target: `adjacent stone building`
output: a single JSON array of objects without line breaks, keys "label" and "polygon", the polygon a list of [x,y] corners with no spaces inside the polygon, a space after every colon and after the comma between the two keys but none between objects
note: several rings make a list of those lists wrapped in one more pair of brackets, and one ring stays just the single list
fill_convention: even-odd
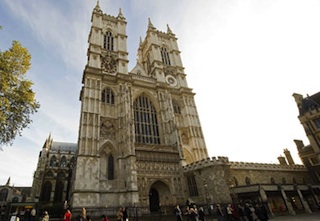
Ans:
[{"label": "adjacent stone building", "polygon": [[52,206],[52,203],[63,203],[67,199],[70,192],[71,179],[72,175],[72,170],[76,162],[76,158],[77,144],[73,143],[59,142],[54,141],[50,134],[45,142],[39,155],[38,161],[37,168],[34,174],[32,188],[30,196],[33,202],[38,202],[47,203],[52,202],[47,206]]},{"label": "adjacent stone building", "polygon": [[293,96],[295,99],[299,112],[298,118],[304,129],[307,137],[310,142],[310,145],[304,145],[303,141],[299,140],[295,140],[299,155],[304,165],[306,166],[314,180],[320,183],[320,92],[311,96],[303,97],[302,95],[294,93]]}]

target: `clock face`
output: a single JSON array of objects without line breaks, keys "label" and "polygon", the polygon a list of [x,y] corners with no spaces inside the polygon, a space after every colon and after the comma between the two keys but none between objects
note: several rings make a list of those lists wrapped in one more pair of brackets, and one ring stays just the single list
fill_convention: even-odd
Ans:
[{"label": "clock face", "polygon": [[115,73],[117,69],[116,66],[116,60],[111,56],[107,56],[103,58],[102,67],[104,70],[105,71],[109,73]]},{"label": "clock face", "polygon": [[171,75],[167,75],[166,77],[166,81],[170,86],[174,86],[173,87],[177,85],[177,81],[176,81],[175,77],[174,77]]}]

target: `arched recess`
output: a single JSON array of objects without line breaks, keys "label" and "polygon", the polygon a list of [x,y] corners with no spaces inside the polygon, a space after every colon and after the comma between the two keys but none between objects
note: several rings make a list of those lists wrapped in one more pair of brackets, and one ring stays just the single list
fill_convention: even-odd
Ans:
[{"label": "arched recess", "polygon": [[61,180],[57,182],[55,188],[54,198],[54,202],[61,202],[63,201],[63,197],[64,185],[63,180],[62,182]]},{"label": "arched recess", "polygon": [[161,181],[156,181],[150,186],[149,193],[149,206],[150,212],[157,212],[160,210],[160,206],[174,205],[176,202],[174,198],[173,200],[172,194],[168,185]]},{"label": "arched recess", "polygon": [[0,202],[5,201],[3,202],[7,201],[8,194],[9,192],[7,188],[3,188],[2,190],[1,188],[0,195]]},{"label": "arched recess", "polygon": [[116,151],[111,142],[106,142],[100,149],[99,153],[100,155],[100,179],[105,180],[112,180],[116,179],[117,175],[117,173],[116,171],[118,170],[117,159],[116,161],[118,155]]},{"label": "arched recess", "polygon": [[51,195],[52,185],[50,181],[47,181],[43,184],[41,192],[40,201],[44,201],[49,202],[50,200]]},{"label": "arched recess", "polygon": [[189,164],[195,161],[192,154],[191,153],[188,149],[184,148],[183,147],[183,152],[185,159],[186,163]]}]

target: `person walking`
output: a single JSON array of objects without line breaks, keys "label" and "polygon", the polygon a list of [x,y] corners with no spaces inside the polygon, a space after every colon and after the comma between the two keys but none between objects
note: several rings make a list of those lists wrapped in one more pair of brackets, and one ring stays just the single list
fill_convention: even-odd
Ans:
[{"label": "person walking", "polygon": [[217,204],[216,206],[216,210],[217,220],[220,221],[224,221],[225,214],[224,213],[222,209],[220,204]]},{"label": "person walking", "polygon": [[123,221],[123,207],[120,207],[116,215],[116,217],[117,221]]},{"label": "person walking", "polygon": [[232,204],[228,204],[226,209],[227,215],[227,220],[229,221],[233,221],[234,220],[233,217],[233,210],[234,210],[231,205]]},{"label": "person walking", "polygon": [[63,220],[66,221],[71,221],[72,217],[71,211],[68,209],[67,209],[64,215],[64,216]]},{"label": "person walking", "polygon": [[176,218],[177,221],[182,221],[183,220],[182,217],[182,213],[180,208],[179,205],[176,205],[175,209],[174,210],[174,211]]},{"label": "person walking", "polygon": [[42,219],[42,221],[49,221],[49,215],[47,211],[44,211]]},{"label": "person walking", "polygon": [[199,220],[201,221],[205,221],[205,215],[203,207],[200,207],[198,212]]},{"label": "person walking", "polygon": [[126,208],[124,206],[123,211],[123,221],[128,221],[129,220],[128,217],[128,213]]}]

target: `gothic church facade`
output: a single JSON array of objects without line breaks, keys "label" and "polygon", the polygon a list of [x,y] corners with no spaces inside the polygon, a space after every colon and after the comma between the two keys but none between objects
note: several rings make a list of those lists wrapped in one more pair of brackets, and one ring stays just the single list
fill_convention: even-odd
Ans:
[{"label": "gothic church facade", "polygon": [[103,13],[98,4],[92,12],[92,25],[89,36],[88,61],[83,74],[83,85],[80,96],[81,104],[81,113],[76,166],[74,170],[70,202],[74,208],[89,207],[99,207],[137,204],[148,207],[152,211],[159,211],[160,202],[164,205],[185,204],[184,190],[185,186],[182,177],[182,166],[208,157],[207,151],[194,99],[194,94],[188,86],[181,60],[177,39],[169,27],[165,33],[156,29],[149,20],[145,39],[140,41],[137,64],[132,70],[128,72],[126,21],[120,10],[117,17]]}]

